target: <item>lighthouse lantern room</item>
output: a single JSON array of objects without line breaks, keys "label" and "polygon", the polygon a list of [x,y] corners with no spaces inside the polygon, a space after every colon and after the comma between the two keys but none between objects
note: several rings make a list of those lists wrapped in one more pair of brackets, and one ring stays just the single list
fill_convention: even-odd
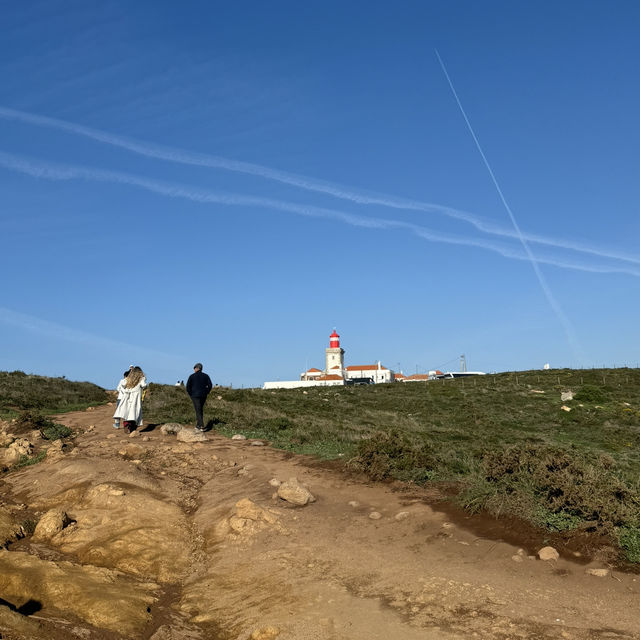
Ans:
[{"label": "lighthouse lantern room", "polygon": [[326,375],[333,374],[343,375],[344,367],[344,350],[340,346],[340,337],[335,328],[330,336],[330,346],[326,350]]}]

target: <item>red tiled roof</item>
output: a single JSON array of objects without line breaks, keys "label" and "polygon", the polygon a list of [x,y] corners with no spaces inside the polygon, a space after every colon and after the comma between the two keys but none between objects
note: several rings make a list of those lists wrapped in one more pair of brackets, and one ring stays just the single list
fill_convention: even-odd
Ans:
[{"label": "red tiled roof", "polygon": [[394,377],[397,378],[406,378],[406,377],[403,373],[397,372],[398,373],[394,373]]},{"label": "red tiled roof", "polygon": [[428,380],[430,375],[426,374],[414,374],[407,377],[406,376],[406,380]]},{"label": "red tiled roof", "polygon": [[307,373],[312,372],[320,372],[322,371],[316,368],[311,368],[307,370]]},{"label": "red tiled roof", "polygon": [[315,379],[321,381],[338,380],[343,380],[343,377],[338,375],[333,374],[329,374],[329,375],[320,376]]},{"label": "red tiled roof", "polygon": [[340,369],[340,366],[338,365],[331,367],[331,369]]},{"label": "red tiled roof", "polygon": [[[373,365],[354,365],[348,366],[347,365],[346,370],[350,371],[367,370],[377,370],[379,365],[375,364]],[[381,365],[380,364],[380,369],[383,370],[387,370],[387,368]]]}]

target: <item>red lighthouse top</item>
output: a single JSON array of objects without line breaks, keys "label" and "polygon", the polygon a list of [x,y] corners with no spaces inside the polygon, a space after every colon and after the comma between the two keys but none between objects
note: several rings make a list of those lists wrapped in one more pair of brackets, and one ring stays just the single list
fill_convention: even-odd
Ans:
[{"label": "red lighthouse top", "polygon": [[340,336],[339,336],[334,328],[333,332],[330,336],[330,348],[339,348],[340,346]]}]

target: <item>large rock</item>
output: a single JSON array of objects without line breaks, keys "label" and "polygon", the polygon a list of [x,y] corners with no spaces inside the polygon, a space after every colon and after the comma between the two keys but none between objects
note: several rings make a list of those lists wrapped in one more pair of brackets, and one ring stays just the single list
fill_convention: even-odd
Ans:
[{"label": "large rock", "polygon": [[160,430],[163,434],[168,435],[175,435],[179,433],[184,429],[183,425],[176,423],[168,423],[161,425]]},{"label": "large rock", "polygon": [[177,440],[183,442],[191,443],[196,442],[203,442],[208,440],[206,436],[203,432],[197,432],[193,430],[189,429],[183,429],[177,433]]},{"label": "large rock", "polygon": [[55,535],[61,532],[71,521],[71,520],[65,511],[61,509],[51,509],[40,519],[33,534],[33,541],[43,541],[51,539]]},{"label": "large rock", "polygon": [[91,566],[83,566],[67,562],[55,562],[43,560],[23,552],[0,550],[0,593],[15,600],[37,600],[46,608],[51,607],[61,612],[81,619],[97,627],[113,631],[126,637],[139,637],[151,619],[149,609],[155,600],[153,592],[158,588],[156,584],[131,580],[118,572]]},{"label": "large rock", "polygon": [[279,486],[277,493],[280,498],[288,502],[297,506],[303,506],[310,502],[315,502],[315,497],[310,492],[310,491],[299,483],[296,477],[292,477],[290,478]]},{"label": "large rock", "polygon": [[564,402],[573,400],[575,394],[572,390],[569,390],[561,392],[561,401]]}]

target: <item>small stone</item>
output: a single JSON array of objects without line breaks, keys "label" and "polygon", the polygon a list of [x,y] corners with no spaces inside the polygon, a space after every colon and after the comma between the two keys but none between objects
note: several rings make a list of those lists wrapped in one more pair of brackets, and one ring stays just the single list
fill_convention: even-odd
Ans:
[{"label": "small stone", "polygon": [[121,496],[125,495],[125,494],[124,490],[120,489],[112,489],[110,490],[109,491],[109,495],[114,496]]},{"label": "small stone", "polygon": [[409,517],[409,515],[410,515],[408,511],[399,511],[393,518],[397,521],[401,521]]},{"label": "small stone", "polygon": [[86,431],[89,432],[93,431],[95,429],[95,425],[92,424],[87,427]]},{"label": "small stone", "polygon": [[241,440],[245,440],[247,439],[245,435],[239,434],[235,434],[230,438],[233,440],[239,441]]},{"label": "small stone", "polygon": [[591,575],[597,577],[605,577],[610,574],[609,573],[609,569],[605,568],[589,568],[585,570],[585,574]]},{"label": "small stone", "polygon": [[368,517],[373,520],[378,520],[382,518],[382,514],[376,511],[372,511],[369,515]]},{"label": "small stone", "polygon": [[265,443],[262,441],[258,440],[254,440],[249,443],[253,446],[265,446]]},{"label": "small stone", "polygon": [[292,477],[278,487],[278,492],[279,497],[288,502],[297,506],[303,506],[310,502],[314,502],[315,498],[304,486],[300,485],[296,477]]},{"label": "small stone", "polygon": [[269,481],[269,485],[273,487],[279,487],[282,483],[275,477],[270,480]]},{"label": "small stone", "polygon": [[540,549],[537,554],[540,560],[547,561],[554,561],[559,559],[559,554],[557,550],[551,546],[547,546]]},{"label": "small stone", "polygon": [[134,438],[139,436],[139,432],[137,430],[133,430],[129,435],[128,437],[130,438]]},{"label": "small stone", "polygon": [[143,442],[148,442],[150,441],[150,437],[148,436],[144,436],[142,439]]},{"label": "small stone", "polygon": [[116,434],[112,433],[108,435],[107,434],[107,439],[114,439],[116,438]]},{"label": "small stone", "polygon": [[518,563],[523,561],[523,557],[520,555],[516,555],[518,554],[514,555],[510,558],[515,562],[519,562]]},{"label": "small stone", "polygon": [[354,500],[355,501],[349,501],[348,505],[354,508],[359,506],[359,504],[358,502]]},{"label": "small stone", "polygon": [[560,409],[566,412],[570,412],[571,410],[571,408],[565,405],[562,405]]},{"label": "small stone", "polygon": [[217,395],[216,399],[218,400],[222,400],[222,396],[218,395]]},{"label": "small stone", "polygon": [[126,446],[118,452],[119,454],[126,458],[133,459],[137,458],[144,453],[144,449],[140,444],[131,443]]},{"label": "small stone", "polygon": [[455,527],[456,526],[452,523],[448,522],[443,522],[441,526],[445,529],[451,529]]}]

